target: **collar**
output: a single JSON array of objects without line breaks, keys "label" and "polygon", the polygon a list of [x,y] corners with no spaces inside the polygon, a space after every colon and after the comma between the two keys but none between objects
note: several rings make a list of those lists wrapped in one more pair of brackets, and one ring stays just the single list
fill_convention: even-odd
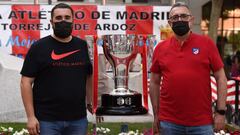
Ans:
[{"label": "collar", "polygon": [[174,44],[175,46],[175,44],[179,46],[179,47],[183,47],[184,46],[191,41],[191,40],[194,35],[191,30],[189,34],[190,35],[186,38],[187,39],[183,41],[182,44],[181,46],[181,44],[177,39],[175,35],[172,36],[172,40]]},{"label": "collar", "polygon": [[72,41],[72,35],[71,35],[68,37],[64,39],[58,37],[53,34],[52,36],[51,34],[52,38],[53,38],[59,42],[64,43],[68,43]]}]

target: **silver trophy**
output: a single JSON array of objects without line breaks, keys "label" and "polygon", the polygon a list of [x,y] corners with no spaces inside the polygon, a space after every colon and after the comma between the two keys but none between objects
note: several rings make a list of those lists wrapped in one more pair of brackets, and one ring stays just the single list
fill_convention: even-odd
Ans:
[{"label": "silver trophy", "polygon": [[130,64],[133,62],[136,57],[138,52],[137,47],[138,49],[138,37],[135,35],[104,35],[103,38],[103,48],[104,54],[106,58],[112,66],[114,83],[114,88],[110,93],[104,94],[101,95],[101,105],[102,106],[97,109],[97,114],[114,115],[128,115],[143,114],[147,113],[147,109],[145,109],[142,105],[142,94],[139,93],[133,90],[130,90],[128,86]]}]

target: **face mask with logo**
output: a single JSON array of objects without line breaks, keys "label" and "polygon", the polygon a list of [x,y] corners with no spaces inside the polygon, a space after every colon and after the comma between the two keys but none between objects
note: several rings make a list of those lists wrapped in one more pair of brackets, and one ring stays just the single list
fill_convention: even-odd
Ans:
[{"label": "face mask with logo", "polygon": [[73,23],[71,22],[62,21],[60,22],[56,22],[54,23],[55,27],[53,27],[54,33],[55,36],[61,38],[66,38],[70,36],[72,32],[73,26],[72,28]]},{"label": "face mask with logo", "polygon": [[176,35],[181,36],[182,36],[189,32],[189,30],[190,30],[188,21],[176,21],[178,22],[173,22],[172,25],[172,29]]}]

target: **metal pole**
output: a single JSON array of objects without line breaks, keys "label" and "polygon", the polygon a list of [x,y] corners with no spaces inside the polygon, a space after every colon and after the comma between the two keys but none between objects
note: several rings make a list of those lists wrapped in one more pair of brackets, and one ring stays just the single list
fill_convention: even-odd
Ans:
[{"label": "metal pole", "polygon": [[238,121],[239,115],[239,109],[238,111],[239,107],[239,80],[234,81],[236,82],[236,87],[235,100],[235,116],[236,114],[234,123],[237,125],[239,125],[239,121],[238,123],[239,119]]}]

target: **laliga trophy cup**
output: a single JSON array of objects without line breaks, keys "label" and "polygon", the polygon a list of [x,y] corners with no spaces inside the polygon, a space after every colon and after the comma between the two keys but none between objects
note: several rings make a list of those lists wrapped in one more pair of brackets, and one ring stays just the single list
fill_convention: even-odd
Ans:
[{"label": "laliga trophy cup", "polygon": [[137,51],[137,37],[134,35],[106,35],[104,36],[103,37],[103,46],[104,54],[107,59],[111,65],[113,69],[114,88],[111,93],[101,95],[101,105],[102,106],[97,109],[97,114],[114,115],[128,115],[143,114],[147,113],[147,109],[145,109],[142,105],[142,96],[141,94],[129,89],[128,87],[129,73],[129,67],[130,65],[134,60],[138,52]]}]

